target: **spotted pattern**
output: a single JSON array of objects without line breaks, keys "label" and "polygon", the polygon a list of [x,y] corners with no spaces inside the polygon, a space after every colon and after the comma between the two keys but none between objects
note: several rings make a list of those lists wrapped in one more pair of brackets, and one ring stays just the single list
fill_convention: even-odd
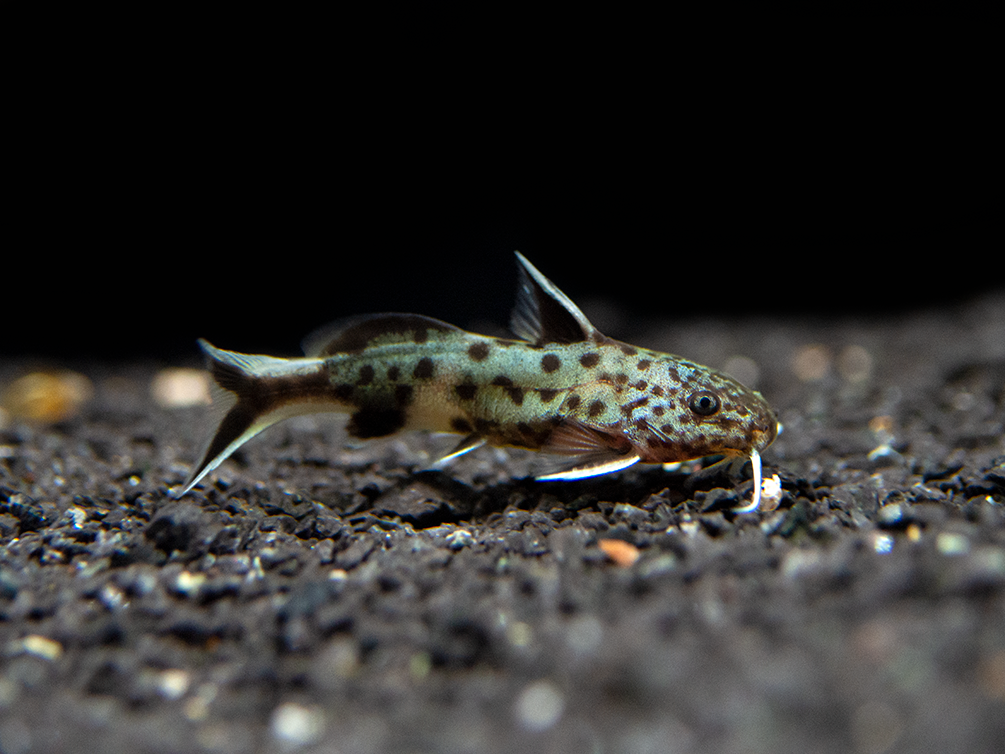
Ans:
[{"label": "spotted pattern", "polygon": [[497,421],[486,419],[478,416],[475,420],[475,430],[481,434],[488,435],[492,433],[499,424]]},{"label": "spotted pattern", "polygon": [[[546,443],[557,425],[574,418],[604,432],[611,442],[635,449],[644,462],[680,460],[716,452],[761,448],[773,439],[774,417],[759,395],[729,379],[683,359],[624,344],[601,335],[576,312],[565,311],[539,319],[544,331],[536,342],[472,335],[445,323],[415,315],[378,315],[352,321],[319,350],[310,345],[309,350],[324,360],[323,379],[313,394],[302,372],[282,396],[273,392],[271,384],[239,396],[240,402],[226,417],[211,448],[211,455],[227,449],[227,443],[276,402],[322,398],[351,413],[348,431],[359,438],[384,436],[407,426],[481,435],[487,442],[548,449]],[[721,398],[720,411],[698,415],[687,404],[698,391],[717,391]],[[549,307],[561,309],[563,302],[545,286],[539,296]],[[230,390],[224,378],[216,381]]]},{"label": "spotted pattern", "polygon": [[403,427],[405,423],[405,413],[400,409],[377,406],[360,408],[361,409],[353,414],[347,426],[349,433],[355,437],[363,439],[383,436],[394,433]]},{"label": "spotted pattern", "polygon": [[432,358],[424,357],[418,361],[413,371],[413,378],[418,379],[429,379],[433,377],[434,371],[434,362]]},{"label": "spotted pattern", "polygon": [[359,371],[359,377],[357,381],[357,386],[364,386],[372,383],[375,375],[375,370],[373,366],[369,364],[364,364]]},{"label": "spotted pattern", "polygon": [[505,388],[507,394],[513,403],[518,406],[523,404],[524,396],[524,389],[514,384],[510,378],[504,375],[497,375],[491,382],[492,385]]},{"label": "spotted pattern", "polygon": [[490,350],[489,344],[483,341],[479,341],[474,343],[468,348],[467,352],[470,359],[477,362],[483,361],[488,357]]},{"label": "spotted pattern", "polygon": [[471,383],[463,383],[455,386],[453,391],[463,400],[473,400],[478,390],[478,385]]},{"label": "spotted pattern", "polygon": [[474,428],[466,418],[462,417],[456,417],[451,420],[450,425],[453,430],[460,433],[471,433]]},{"label": "spotted pattern", "polygon": [[561,366],[561,360],[557,355],[550,353],[542,357],[541,362],[541,368],[546,373],[552,373],[558,370]]},{"label": "spotted pattern", "polygon": [[633,412],[647,404],[649,400],[649,396],[644,396],[642,397],[623,405],[621,408],[622,413],[630,416]]}]

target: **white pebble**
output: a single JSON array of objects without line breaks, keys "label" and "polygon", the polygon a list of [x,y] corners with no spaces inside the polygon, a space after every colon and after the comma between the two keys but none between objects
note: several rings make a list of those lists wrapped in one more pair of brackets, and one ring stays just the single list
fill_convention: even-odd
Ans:
[{"label": "white pebble", "polygon": [[552,681],[544,679],[530,684],[520,693],[516,703],[516,716],[518,724],[525,729],[534,732],[540,732],[551,728],[559,719],[564,709],[565,700],[561,691]]},{"label": "white pebble", "polygon": [[291,747],[300,747],[309,745],[318,741],[324,730],[324,714],[317,708],[304,706],[296,703],[288,702],[276,708],[271,716],[270,727],[272,735],[281,742]]}]

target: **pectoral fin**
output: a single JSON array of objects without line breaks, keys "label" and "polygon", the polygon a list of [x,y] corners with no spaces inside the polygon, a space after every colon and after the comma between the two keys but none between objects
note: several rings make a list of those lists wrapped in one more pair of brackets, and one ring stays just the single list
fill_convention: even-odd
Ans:
[{"label": "pectoral fin", "polygon": [[572,464],[556,470],[540,474],[535,477],[538,481],[573,480],[606,474],[624,469],[640,461],[640,456],[634,452],[630,443],[622,436],[609,434],[573,419],[568,419],[554,430],[547,444],[541,449],[545,452],[575,457]]}]

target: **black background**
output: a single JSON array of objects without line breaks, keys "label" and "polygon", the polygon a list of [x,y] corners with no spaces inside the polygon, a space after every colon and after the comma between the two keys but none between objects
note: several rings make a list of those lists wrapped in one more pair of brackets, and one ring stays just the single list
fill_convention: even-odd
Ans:
[{"label": "black background", "polygon": [[520,250],[576,302],[603,297],[637,317],[681,318],[694,313],[778,313],[803,318],[910,311],[959,300],[1000,283],[1000,234],[994,233],[984,102],[937,76],[848,81],[840,70],[817,70],[813,81],[749,82],[708,72],[696,77],[601,79],[588,61],[579,72],[542,71],[533,89],[522,75],[494,66],[463,81],[456,67],[431,70],[346,68],[344,53],[287,39],[277,49],[245,38],[186,38],[192,49],[138,37],[60,57],[50,67],[33,58],[11,89],[4,168],[1,355],[112,359],[195,359],[197,336],[234,350],[297,354],[302,336],[332,320],[363,312],[414,311],[467,327],[506,326],[516,278],[512,251]]}]

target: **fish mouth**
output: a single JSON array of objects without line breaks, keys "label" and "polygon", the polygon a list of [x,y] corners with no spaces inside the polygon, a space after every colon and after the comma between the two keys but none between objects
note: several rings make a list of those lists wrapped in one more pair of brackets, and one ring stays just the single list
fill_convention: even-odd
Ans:
[{"label": "fish mouth", "polygon": [[777,437],[781,427],[780,422],[773,416],[769,416],[765,422],[758,428],[753,431],[753,439],[752,448],[760,452],[771,445]]}]

